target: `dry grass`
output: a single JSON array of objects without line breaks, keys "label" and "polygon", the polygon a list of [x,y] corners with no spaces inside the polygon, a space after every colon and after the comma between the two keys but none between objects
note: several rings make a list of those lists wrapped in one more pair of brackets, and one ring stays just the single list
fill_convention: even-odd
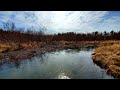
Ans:
[{"label": "dry grass", "polygon": [[10,45],[5,44],[1,43],[3,44],[0,43],[0,53],[2,53],[8,51],[8,50],[10,47]]},{"label": "dry grass", "polygon": [[14,51],[20,49],[20,45],[17,43],[0,43],[0,53],[2,53],[10,51]]},{"label": "dry grass", "polygon": [[103,67],[107,69],[108,73],[112,74],[114,76],[120,76],[120,41],[115,41],[117,42],[113,41],[109,41],[107,42],[103,42],[99,48],[98,46],[92,55],[93,61],[97,63]]},{"label": "dry grass", "polygon": [[38,47],[42,47],[47,44],[44,42],[28,42],[26,43],[22,43],[19,45],[23,48],[29,49],[32,48]]},{"label": "dry grass", "polygon": [[19,50],[25,48],[23,49],[28,49],[37,47],[41,47],[45,45],[45,43],[43,42],[33,42],[19,43],[15,43],[11,42],[5,43],[7,42],[3,43],[4,42],[0,43],[0,53],[3,53],[11,51]]},{"label": "dry grass", "polygon": [[[20,43],[6,42],[0,42],[0,62],[1,64],[5,57],[4,55],[8,53],[6,52],[9,52],[8,55],[11,62],[16,62],[23,59],[31,57],[34,53],[34,52],[30,50],[34,48],[42,47],[47,43],[43,42],[32,42]],[[23,51],[21,50],[23,49]],[[22,54],[21,52],[22,51]]]}]

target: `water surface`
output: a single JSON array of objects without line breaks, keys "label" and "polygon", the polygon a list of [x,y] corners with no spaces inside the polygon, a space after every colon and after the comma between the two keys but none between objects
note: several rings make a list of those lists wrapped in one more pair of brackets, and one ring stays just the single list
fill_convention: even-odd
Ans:
[{"label": "water surface", "polygon": [[105,70],[100,68],[100,67],[95,64],[94,63],[91,57],[91,55],[94,49],[92,48],[82,48],[78,50],[73,50],[71,49],[59,51],[46,53],[41,55],[36,56],[30,59],[22,61],[22,62],[14,64],[10,63],[6,64],[0,66],[0,78],[3,79],[65,79],[63,78],[68,79],[113,79],[113,77],[109,75],[107,75]]}]

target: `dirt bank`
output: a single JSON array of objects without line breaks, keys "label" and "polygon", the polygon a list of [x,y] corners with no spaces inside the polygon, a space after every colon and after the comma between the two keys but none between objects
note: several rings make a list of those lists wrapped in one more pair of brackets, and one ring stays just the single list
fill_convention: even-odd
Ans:
[{"label": "dirt bank", "polygon": [[[2,50],[1,49],[2,52],[0,54],[0,64],[6,63],[7,62],[11,62],[15,63],[25,59],[30,58],[34,56],[39,54],[43,54],[47,52],[58,51],[66,49],[78,49],[82,47],[94,46],[98,44],[97,43],[89,42],[83,42],[85,43],[81,42],[71,42],[62,41],[58,42],[54,42],[42,43],[44,42],[40,43],[35,43],[35,41],[33,45],[33,43],[25,44],[23,44],[19,45],[19,48],[16,44],[11,44],[15,46],[16,45],[16,49],[15,49],[11,46],[9,45],[5,46],[5,45],[7,44],[1,45],[4,46]],[[7,47],[8,50],[4,51],[3,52],[4,48],[6,48]]]}]

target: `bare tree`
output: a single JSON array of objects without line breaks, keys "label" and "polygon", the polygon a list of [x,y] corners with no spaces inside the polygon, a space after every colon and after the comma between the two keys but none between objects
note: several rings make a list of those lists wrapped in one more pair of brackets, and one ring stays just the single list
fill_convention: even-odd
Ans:
[{"label": "bare tree", "polygon": [[4,29],[7,30],[13,30],[13,32],[16,28],[15,23],[11,22],[2,22],[3,26]]}]

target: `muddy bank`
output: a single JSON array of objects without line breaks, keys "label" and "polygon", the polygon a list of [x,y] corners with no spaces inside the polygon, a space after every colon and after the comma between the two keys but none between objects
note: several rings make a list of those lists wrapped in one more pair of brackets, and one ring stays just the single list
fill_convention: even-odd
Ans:
[{"label": "muddy bank", "polygon": [[22,60],[33,57],[33,56],[46,53],[47,52],[51,52],[58,51],[66,49],[78,49],[82,47],[95,46],[98,44],[85,43],[83,44],[72,42],[71,43],[65,42],[50,42],[52,43],[47,43],[43,45],[45,46],[41,46],[30,48],[22,48],[17,50],[7,51],[9,52],[0,53],[0,64],[12,62],[13,63],[17,63],[21,61]]},{"label": "muddy bank", "polygon": [[92,57],[94,62],[95,63],[101,67],[102,68],[106,69],[108,74],[110,74],[115,77],[120,78],[120,44],[112,44],[114,45],[109,45],[97,47],[93,54],[92,53]]}]

